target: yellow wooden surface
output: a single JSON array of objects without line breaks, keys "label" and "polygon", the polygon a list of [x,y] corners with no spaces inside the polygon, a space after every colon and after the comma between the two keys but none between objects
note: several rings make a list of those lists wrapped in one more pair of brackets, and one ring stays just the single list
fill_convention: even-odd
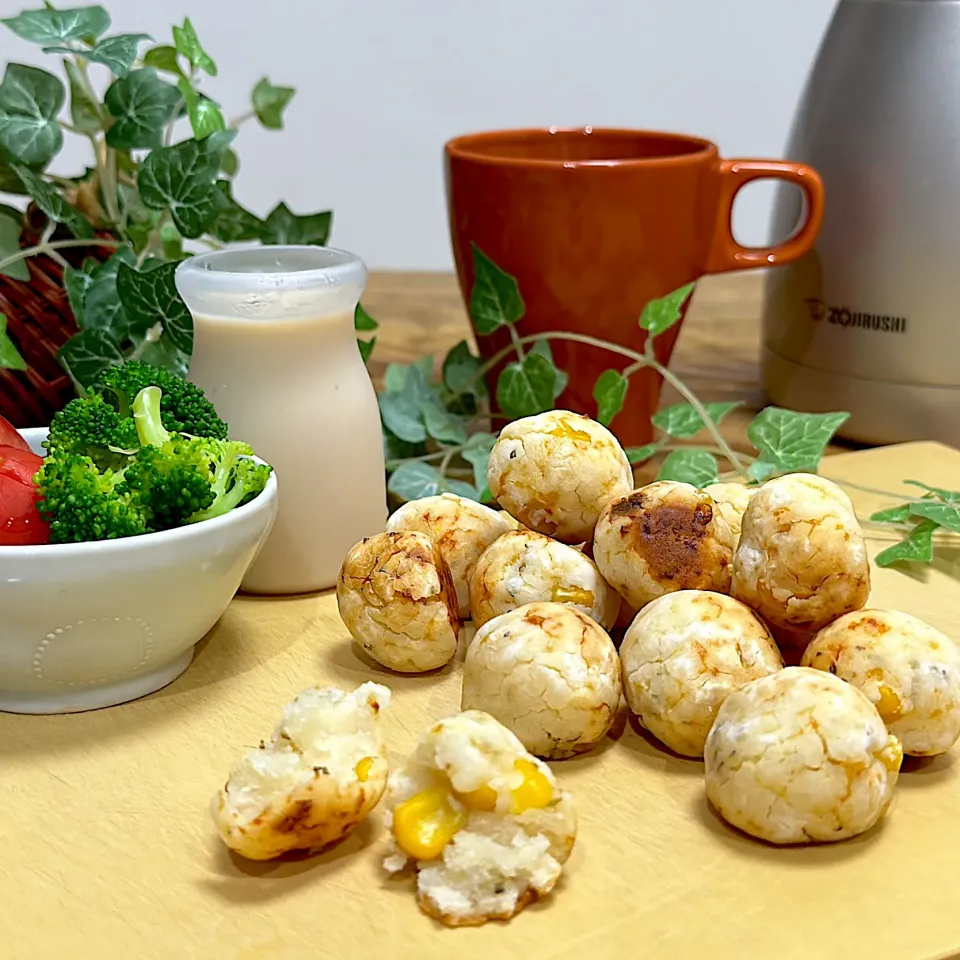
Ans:
[{"label": "yellow wooden surface", "polygon": [[[47,717],[0,715],[0,954],[4,960],[300,960],[370,958],[393,960],[619,960],[623,958],[821,960],[832,957],[927,960],[960,952],[960,890],[955,871],[960,841],[960,748],[931,762],[907,764],[891,814],[870,834],[839,845],[777,850],[748,839],[719,822],[704,800],[701,763],[670,756],[626,722],[591,755],[552,764],[560,780],[575,796],[580,814],[579,841],[556,892],[508,923],[450,931],[418,912],[409,881],[388,880],[379,868],[385,834],[377,811],[352,838],[320,856],[256,865],[229,855],[213,829],[207,803],[237,756],[269,733],[284,703],[310,683],[354,686],[372,677],[391,686],[395,695],[385,723],[394,757],[407,753],[425,725],[459,708],[459,662],[429,677],[398,677],[376,668],[353,647],[330,594],[285,600],[236,599],[179,681],[145,700],[90,714]],[[960,551],[950,545],[934,566],[913,572],[875,571],[872,604],[905,609],[956,636]],[[907,476],[955,487],[960,454],[929,443],[841,455],[823,463],[827,476],[895,490]],[[891,503],[887,499],[853,494],[863,513]],[[872,555],[890,541],[869,532]]]}]

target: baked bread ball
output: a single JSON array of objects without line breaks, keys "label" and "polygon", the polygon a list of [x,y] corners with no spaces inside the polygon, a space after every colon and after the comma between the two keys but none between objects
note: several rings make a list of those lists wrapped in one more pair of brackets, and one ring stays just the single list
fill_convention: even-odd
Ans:
[{"label": "baked bread ball", "polygon": [[498,503],[526,527],[571,545],[591,540],[597,519],[604,505],[632,490],[632,470],[623,449],[610,431],[595,420],[564,410],[554,410],[514,421],[503,428],[488,461],[487,483]]},{"label": "baked bread ball", "polygon": [[371,658],[389,669],[404,673],[420,673],[439,668],[450,661],[456,652],[460,626],[459,608],[452,576],[439,548],[426,534],[415,532],[377,534],[358,543],[349,551],[342,566],[337,585],[337,598],[340,615],[350,633]]},{"label": "baked bread ball", "polygon": [[704,756],[707,797],[726,822],[755,837],[779,845],[843,840],[865,832],[880,820],[891,803],[902,759],[902,748],[897,738],[888,732],[874,705],[855,687],[828,673],[801,667],[789,667],[749,683],[727,696],[707,737]]},{"label": "baked bread ball", "polygon": [[704,491],[709,494],[716,504],[717,510],[726,522],[731,531],[733,541],[731,545],[734,550],[740,537],[743,516],[750,501],[757,488],[749,487],[742,483],[732,482],[718,482],[704,487]]},{"label": "baked bread ball", "polygon": [[593,546],[594,558],[602,575],[632,607],[641,610],[647,603],[667,593],[685,589],[699,589],[725,593],[729,591],[733,552],[731,531],[709,495],[689,484],[672,481],[657,481],[609,504],[602,513],[596,527]]},{"label": "baked bread ball", "polygon": [[268,860],[291,851],[317,849],[348,836],[380,801],[387,783],[388,763],[381,727],[381,713],[390,703],[390,689],[374,683],[365,683],[351,693],[335,688],[312,688],[304,691],[285,707],[281,719],[269,741],[248,752],[231,770],[227,782],[210,803],[215,825],[227,846],[250,860]]},{"label": "baked bread ball", "polygon": [[914,616],[893,610],[865,609],[843,616],[822,630],[805,650],[801,665],[829,672],[857,687],[873,702],[890,732],[898,737],[906,754],[917,756],[932,756],[947,752],[960,738],[960,648],[947,636]]},{"label": "baked bread ball", "polygon": [[467,652],[464,664],[461,709],[486,711],[511,730],[531,753],[542,758],[559,759],[588,751],[606,735],[618,711],[621,696],[620,663],[613,642],[600,626],[575,607],[554,603],[531,603],[491,619],[478,631]]},{"label": "baked bread ball", "polygon": [[423,911],[448,926],[480,925],[491,919],[508,920],[531,902],[551,892],[575,843],[577,824],[572,797],[558,785],[548,766],[527,752],[514,734],[485,712],[467,711],[436,722],[424,733],[408,761],[390,777],[385,818],[393,843],[383,865],[391,874],[413,864],[417,870],[418,903]]},{"label": "baked bread ball", "polygon": [[614,624],[620,607],[620,596],[602,577],[595,563],[578,549],[529,530],[510,531],[499,538],[483,553],[476,565],[470,586],[470,605],[474,622],[479,627],[495,617],[529,603],[544,601],[571,604],[608,630]]},{"label": "baked bread ball", "polygon": [[428,535],[436,545],[449,566],[456,590],[461,619],[470,619],[469,586],[476,564],[484,550],[500,536],[515,528],[501,511],[496,511],[477,502],[451,493],[445,493],[408,502],[392,514],[387,523],[387,532],[415,531]]},{"label": "baked bread ball", "polygon": [[870,590],[869,562],[863,535],[849,498],[836,483],[813,474],[792,474],[767,481],[753,496],[744,515],[740,542],[735,552],[731,593],[755,610],[774,627],[801,633],[818,631],[842,615],[865,606]]},{"label": "baked bread ball", "polygon": [[776,672],[784,667],[779,652],[767,628],[748,607],[728,596],[707,591],[687,590],[667,594],[651,602],[641,611],[628,630],[620,647],[625,695],[630,709],[646,729],[674,752],[689,757],[702,757],[706,738],[722,703],[731,693],[751,681]]}]

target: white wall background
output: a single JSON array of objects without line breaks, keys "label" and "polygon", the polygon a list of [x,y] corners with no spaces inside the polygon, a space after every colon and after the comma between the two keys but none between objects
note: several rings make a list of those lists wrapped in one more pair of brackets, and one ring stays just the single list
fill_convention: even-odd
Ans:
[{"label": "white wall background", "polygon": [[[235,192],[239,200],[262,216],[281,198],[297,213],[334,208],[333,243],[356,251],[374,268],[450,269],[440,150],[449,136],[482,129],[529,125],[619,125],[675,130],[713,138],[726,156],[782,158],[794,108],[835,0],[271,0],[267,2],[228,0],[101,0],[113,16],[115,32],[146,32],[158,42],[170,42],[170,25],[188,14],[221,72],[204,87],[232,117],[246,111],[250,89],[261,76],[298,89],[280,133],[245,125],[236,144],[242,166]],[[766,238],[771,187],[763,184],[747,188],[737,206],[734,223],[741,241],[761,244]],[[42,65],[50,58],[2,28],[0,58]],[[54,170],[68,173],[86,164],[85,141],[70,140]],[[41,0],[0,0],[0,16],[39,6]]]}]

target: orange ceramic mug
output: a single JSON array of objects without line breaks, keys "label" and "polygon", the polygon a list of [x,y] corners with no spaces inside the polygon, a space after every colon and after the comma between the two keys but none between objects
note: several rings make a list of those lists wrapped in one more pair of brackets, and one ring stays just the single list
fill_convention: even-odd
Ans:
[{"label": "orange ceramic mug", "polygon": [[[488,132],[454,138],[445,145],[447,202],[453,249],[462,293],[468,302],[474,282],[472,243],[518,280],[527,313],[517,326],[522,335],[558,330],[584,333],[642,352],[646,338],[637,321],[644,304],[704,275],[751,267],[786,265],[811,249],[823,221],[823,184],[815,171],[806,165],[762,160],[721,160],[716,145],[706,140],[668,133],[587,127],[570,129],[551,128]],[[805,221],[784,243],[768,248],[743,248],[732,235],[731,216],[735,195],[746,183],[765,177],[795,182],[805,193]],[[556,405],[594,415],[593,385],[601,372],[612,367],[622,369],[629,361],[607,351],[572,342],[552,341],[554,360],[569,376],[568,386]],[[657,409],[660,378],[645,369],[631,377],[626,405],[611,426],[626,447],[652,440],[651,414]],[[476,338],[482,355],[488,357],[510,343],[507,330]],[[668,362],[680,324],[656,339],[659,362]],[[493,388],[499,368],[488,381]]]}]

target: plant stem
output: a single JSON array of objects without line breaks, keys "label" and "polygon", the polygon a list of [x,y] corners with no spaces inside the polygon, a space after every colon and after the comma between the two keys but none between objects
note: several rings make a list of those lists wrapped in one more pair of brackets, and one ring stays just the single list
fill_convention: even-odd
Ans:
[{"label": "plant stem", "polygon": [[227,122],[227,129],[236,129],[244,123],[254,118],[256,115],[255,111],[251,110],[239,115],[235,118]]},{"label": "plant stem", "polygon": [[117,162],[116,151],[109,147],[105,147],[106,154],[101,189],[104,199],[107,215],[111,223],[116,226],[120,220],[119,202],[117,180]]},{"label": "plant stem", "polygon": [[386,461],[386,469],[391,470],[395,469],[401,465],[406,463],[423,462],[430,462],[442,460],[445,455],[446,450],[415,457],[395,459]]},{"label": "plant stem", "polygon": [[448,448],[444,453],[438,469],[441,476],[445,476],[450,463],[455,455],[457,454],[459,448]]},{"label": "plant stem", "polygon": [[525,353],[522,347],[522,341],[514,325],[509,323],[509,328],[512,344],[517,356],[518,362],[523,363],[525,357]]},{"label": "plant stem", "polygon": [[0,260],[0,271],[12,264],[36,255],[51,255],[55,250],[87,246],[100,246],[112,248],[118,248],[124,245],[121,241],[97,238],[83,239],[78,238],[55,241],[38,244],[32,247],[23,249]]}]

